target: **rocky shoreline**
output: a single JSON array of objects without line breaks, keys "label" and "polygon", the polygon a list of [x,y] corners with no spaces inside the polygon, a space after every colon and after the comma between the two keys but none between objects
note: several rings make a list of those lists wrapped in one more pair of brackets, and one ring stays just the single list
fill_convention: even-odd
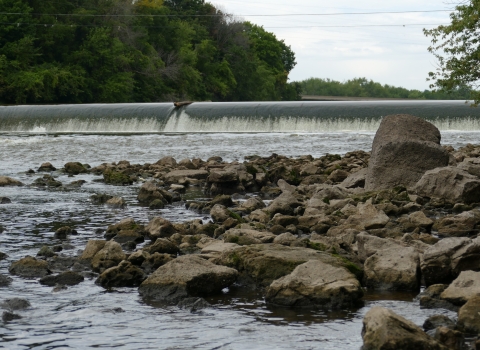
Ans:
[{"label": "rocky shoreline", "polygon": [[[343,155],[327,155],[317,159],[307,155],[294,159],[274,154],[269,157],[250,156],[243,162],[224,162],[221,158],[176,160],[168,156],[153,164],[107,163],[94,167],[75,162],[65,164],[62,171],[72,176],[85,173],[101,176],[97,179],[115,187],[143,182],[138,191],[138,205],[157,209],[182,200],[185,193],[202,192],[210,200],[188,200],[186,209],[210,215],[211,220],[174,223],[157,216],[145,226],[128,217],[111,225],[95,240],[90,240],[81,254],[75,257],[63,255],[60,246],[44,246],[35,257],[28,256],[12,263],[8,272],[26,278],[34,278],[58,291],[93,277],[103,288],[134,287],[144,299],[195,310],[209,306],[204,298],[232,285],[261,290],[267,303],[286,307],[340,309],[362,304],[364,290],[420,292],[421,286],[427,287],[418,297],[421,307],[458,310],[458,321],[434,316],[425,321],[424,330],[387,309],[373,308],[365,316],[363,329],[364,349],[447,349],[480,348],[476,338],[480,333],[480,241],[477,237],[480,220],[480,146],[469,145],[458,150],[440,145],[440,132],[432,125],[412,116],[398,115],[384,118],[373,143],[372,152],[354,151]],[[44,162],[37,171],[28,170],[36,179],[29,185],[53,190],[82,186],[82,180],[64,184],[55,179],[56,167]],[[126,206],[125,199],[99,193],[91,198],[92,203],[117,207]],[[64,239],[76,234],[75,228],[66,226],[55,231],[55,238]],[[18,180],[0,176],[0,186],[23,186]],[[2,315],[5,322],[19,317],[12,307]],[[0,286],[8,286],[11,277],[0,275]],[[7,204],[10,200],[2,196],[0,202]]]}]

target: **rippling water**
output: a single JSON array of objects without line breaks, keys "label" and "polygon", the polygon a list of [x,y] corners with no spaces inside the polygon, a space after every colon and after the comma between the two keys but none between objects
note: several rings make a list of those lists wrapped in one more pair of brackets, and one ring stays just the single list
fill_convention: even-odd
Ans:
[{"label": "rippling water", "polygon": [[[386,306],[420,325],[429,315],[441,313],[456,316],[446,310],[421,310],[411,294],[367,294],[364,308],[334,312],[273,308],[265,305],[261,295],[232,288],[220,296],[208,299],[215,307],[195,314],[175,307],[161,307],[146,304],[140,299],[136,289],[123,288],[107,291],[95,285],[92,279],[59,292],[52,292],[52,288],[40,285],[38,281],[13,277],[12,286],[0,289],[0,300],[15,297],[27,298],[33,305],[30,309],[18,312],[23,318],[0,326],[1,347],[10,349],[97,348],[150,349],[359,349],[361,345],[361,320],[372,305]],[[102,135],[0,135],[0,174],[14,177],[29,185],[40,175],[26,176],[25,170],[34,169],[47,160],[60,169],[67,161],[78,161],[95,166],[102,163],[126,159],[133,163],[154,162],[169,154],[177,159],[198,157],[205,159],[216,154],[229,161],[242,160],[244,156],[256,154],[264,156],[276,153],[294,157],[307,154],[318,157],[327,153],[344,153],[357,149],[370,150],[374,133],[337,133],[315,134],[238,134]],[[152,217],[160,215],[176,222],[180,222],[202,217],[178,204],[159,210],[150,210],[138,206],[135,197],[139,185],[116,187],[93,181],[97,176],[81,175],[71,178],[59,173],[53,173],[64,184],[84,178],[87,182],[83,187],[63,191],[40,189],[26,186],[19,188],[0,188],[0,196],[10,197],[13,203],[0,206],[0,224],[6,229],[0,236],[0,251],[8,253],[8,259],[0,262],[0,273],[7,274],[10,263],[27,255],[34,256],[42,245],[64,244],[63,254],[74,257],[90,238],[102,238],[103,234],[97,232],[125,217],[132,217],[145,225]],[[124,210],[92,205],[88,200],[91,194],[103,192],[124,197],[128,204]],[[449,132],[443,134],[443,144],[449,144],[457,148],[468,143],[478,143],[479,132]],[[61,242],[53,238],[54,229],[68,224],[75,227],[79,234]]]}]

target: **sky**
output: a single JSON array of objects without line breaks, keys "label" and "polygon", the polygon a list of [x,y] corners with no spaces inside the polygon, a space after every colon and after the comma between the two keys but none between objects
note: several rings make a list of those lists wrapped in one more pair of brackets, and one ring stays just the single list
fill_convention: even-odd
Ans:
[{"label": "sky", "polygon": [[[362,77],[384,84],[422,90],[429,89],[428,72],[436,70],[437,62],[434,56],[426,50],[432,41],[422,33],[424,28],[430,29],[450,22],[449,15],[459,1],[451,0],[438,1],[428,0],[366,0],[362,1],[344,0],[211,0],[215,6],[242,19],[260,25],[290,46],[295,53],[297,65],[290,73],[290,81],[300,81],[311,77],[326,78],[339,81]],[[446,10],[446,12],[402,13],[350,15],[346,13],[374,12],[427,11]]]}]

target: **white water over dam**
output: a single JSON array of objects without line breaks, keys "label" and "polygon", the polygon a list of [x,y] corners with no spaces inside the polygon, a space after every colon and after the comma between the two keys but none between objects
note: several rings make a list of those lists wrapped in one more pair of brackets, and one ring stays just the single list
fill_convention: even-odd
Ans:
[{"label": "white water over dam", "polygon": [[376,131],[383,116],[394,114],[412,114],[432,122],[442,131],[480,131],[480,109],[471,107],[463,101],[334,101],[312,102],[229,102],[225,103],[203,102],[175,108],[172,103],[151,103],[20,106],[0,107],[0,133],[45,134],[56,133],[115,134],[126,133],[131,134],[154,133],[250,133],[254,132],[297,133],[306,133]]}]

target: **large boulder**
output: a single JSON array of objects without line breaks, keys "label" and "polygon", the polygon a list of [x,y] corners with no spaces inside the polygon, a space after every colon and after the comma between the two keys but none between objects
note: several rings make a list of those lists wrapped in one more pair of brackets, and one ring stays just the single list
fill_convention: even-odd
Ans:
[{"label": "large boulder", "polygon": [[462,305],[466,303],[469,299],[475,296],[480,295],[480,272],[468,271],[464,271],[440,294],[440,298],[449,302],[455,305]]},{"label": "large boulder", "polygon": [[91,262],[91,261],[95,255],[96,254],[102,249],[103,249],[107,241],[103,240],[89,240],[81,256],[80,255],[80,260]]},{"label": "large boulder", "polygon": [[470,334],[480,334],[480,294],[469,299],[466,304],[461,307],[458,313],[458,328]]},{"label": "large boulder", "polygon": [[440,146],[441,135],[438,129],[432,124],[415,116],[401,114],[399,115],[392,115],[384,117],[375,136],[372,147],[372,151],[365,182],[365,189],[369,191],[389,188],[401,185],[409,187],[414,186],[426,171],[439,167],[447,166],[449,162],[449,153]]},{"label": "large boulder", "polygon": [[116,266],[123,260],[125,260],[126,256],[121,247],[119,243],[113,241],[109,241],[105,243],[104,247],[95,254],[91,262],[92,268],[95,271],[100,273],[107,269],[111,267]]},{"label": "large boulder", "polygon": [[273,281],[291,273],[296,267],[310,260],[315,260],[320,261],[326,264],[338,267],[345,267],[357,276],[360,276],[362,272],[360,267],[351,262],[331,255],[325,252],[319,251],[313,249],[298,247],[290,247],[278,244],[259,244],[244,246],[225,251],[216,261],[220,264],[236,268],[241,274],[246,284],[253,284],[265,287],[269,286]]},{"label": "large boulder", "polygon": [[363,350],[410,350],[414,349],[431,350],[447,350],[447,348],[429,336],[419,327],[412,322],[396,314],[391,310],[377,306],[373,306],[367,313],[364,318],[363,323],[362,335],[363,341]]},{"label": "large boulder", "polygon": [[466,211],[456,215],[449,215],[442,218],[436,221],[433,226],[433,230],[437,231],[439,236],[446,237],[463,237],[478,233],[478,230],[476,226],[480,221],[480,210],[475,209],[470,211]]},{"label": "large boulder", "polygon": [[128,261],[124,260],[117,266],[112,267],[102,272],[95,282],[97,284],[102,286],[106,288],[117,287],[133,287],[138,286],[146,279],[146,275],[143,270]]},{"label": "large boulder", "polygon": [[146,181],[141,187],[138,194],[137,198],[140,203],[149,204],[155,200],[159,200],[163,202],[164,204],[168,204],[168,200],[164,197],[162,191],[158,188],[156,184],[150,181]]},{"label": "large boulder", "polygon": [[421,265],[422,274],[425,280],[426,285],[450,283],[463,271],[470,270],[480,270],[480,237],[473,239],[462,237],[457,238],[446,238],[441,240],[427,249],[421,258]]},{"label": "large boulder", "polygon": [[139,288],[139,292],[142,297],[168,303],[176,303],[182,299],[193,296],[204,296],[219,292],[224,288],[228,287],[236,281],[238,273],[235,269],[216,265],[196,255],[186,255],[179,257],[160,267],[141,284]]},{"label": "large boulder", "polygon": [[355,276],[345,268],[330,265],[318,260],[311,260],[296,267],[290,274],[273,281],[266,291],[266,302],[283,306],[306,307],[310,307],[315,306],[324,308],[335,309],[354,306],[359,303],[363,293],[360,283]]},{"label": "large boulder", "polygon": [[44,260],[40,260],[30,256],[26,256],[26,257],[19,260],[20,261],[13,262],[9,268],[9,272],[14,275],[16,275],[27,278],[34,278],[43,277],[51,273],[48,267],[48,263]]},{"label": "large boulder", "polygon": [[452,166],[448,166],[444,167],[439,167],[425,172],[424,174],[415,185],[414,189],[418,195],[431,198],[433,197],[442,199],[449,203],[456,203],[460,202],[467,203],[471,203],[478,202],[480,197],[480,181],[477,176],[472,175],[465,171]]}]

